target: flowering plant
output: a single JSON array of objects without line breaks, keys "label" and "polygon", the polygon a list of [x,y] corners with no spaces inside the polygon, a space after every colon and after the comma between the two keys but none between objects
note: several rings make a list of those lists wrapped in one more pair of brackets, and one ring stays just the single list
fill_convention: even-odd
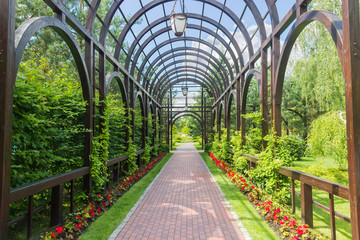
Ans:
[{"label": "flowering plant", "polygon": [[148,163],[146,167],[136,170],[135,173],[125,178],[119,183],[115,185],[109,190],[103,193],[94,194],[91,198],[91,201],[76,212],[70,214],[65,222],[65,224],[61,226],[57,226],[50,231],[45,232],[42,236],[43,240],[60,239],[76,239],[80,236],[82,231],[83,231],[104,212],[108,210],[117,200],[120,197],[137,181],[146,175],[167,153],[163,153],[158,156]]},{"label": "flowering plant", "polygon": [[285,207],[278,203],[272,201],[271,196],[267,195],[264,191],[256,187],[253,182],[243,176],[240,175],[226,163],[216,158],[213,153],[209,153],[210,158],[212,159],[215,165],[219,167],[230,180],[253,204],[256,208],[261,214],[266,221],[276,229],[279,229],[282,234],[281,237],[284,239],[308,239],[317,240],[328,239],[327,237],[321,234],[315,234],[309,229],[307,225],[297,223],[295,217],[291,214],[289,208]]}]

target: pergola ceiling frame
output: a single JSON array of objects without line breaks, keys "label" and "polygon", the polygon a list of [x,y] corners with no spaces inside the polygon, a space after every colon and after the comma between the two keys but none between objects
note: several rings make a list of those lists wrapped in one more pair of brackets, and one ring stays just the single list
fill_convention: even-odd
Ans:
[{"label": "pergola ceiling frame", "polygon": [[[215,80],[210,77],[204,70],[197,68],[193,66],[183,66],[180,68],[175,68],[170,70],[169,73],[167,73],[163,75],[159,78],[161,80],[157,82],[154,89],[157,89],[161,87],[163,83],[166,83],[167,79],[168,78],[175,74],[179,74],[182,73],[186,75],[188,73],[183,73],[183,67],[189,73],[193,73],[201,75],[205,78],[203,79],[207,79],[209,83],[217,89],[216,95],[219,96],[219,95],[222,91],[222,89],[219,89],[217,83],[216,85]],[[154,88],[150,88],[150,93],[155,94],[152,90]]]},{"label": "pergola ceiling frame", "polygon": [[[214,62],[210,61],[210,63],[213,67],[214,69],[218,69],[220,71],[221,71],[223,76],[226,76],[226,80],[228,81],[227,73],[224,68],[219,69],[218,67],[220,63],[217,59],[212,56],[211,55],[210,57],[208,52],[204,51],[205,55],[209,56],[210,58],[212,60],[216,62]],[[205,61],[209,61],[209,59],[205,56],[201,54],[194,52],[189,52],[187,53],[182,52],[174,54],[174,56],[175,57],[186,56],[192,56],[203,59]],[[169,56],[166,58],[164,58],[164,62],[161,62],[154,66],[153,69],[159,70],[161,65],[167,61],[169,61],[173,56]],[[145,75],[146,77],[145,76],[143,83],[146,80],[150,81],[152,78],[152,76],[151,75],[156,74],[156,72],[150,73],[152,74],[149,76],[150,67],[149,67]]]},{"label": "pergola ceiling frame", "polygon": [[[222,31],[230,40],[231,41],[227,45],[233,44],[234,48],[235,48],[237,53],[238,53],[238,57],[241,57],[241,62],[243,62],[242,55],[240,48],[240,47],[232,34],[223,26],[218,23],[212,19],[208,17],[197,14],[188,13],[186,17],[204,21],[216,27]],[[169,16],[165,16],[155,21],[145,28],[142,31],[137,37],[129,49],[128,53],[130,53],[127,57],[130,58],[136,46],[145,34],[153,28],[160,24],[169,20]],[[126,63],[125,68],[127,68],[130,60],[131,59],[127,59]],[[200,25],[200,28],[202,28],[202,25]],[[248,42],[249,45],[252,42]],[[144,49],[139,49],[139,51],[140,51]],[[249,52],[250,56],[251,52]]]},{"label": "pergola ceiling frame", "polygon": [[[208,46],[211,47],[211,44],[208,42],[202,39],[200,39],[193,37],[185,37],[181,38],[173,38],[161,43],[159,46],[160,48],[173,42],[182,41],[184,40],[195,41]],[[223,54],[219,49],[216,48],[214,49],[217,53],[225,63],[231,70],[231,65]],[[151,57],[156,51],[156,49],[153,49],[153,50],[149,52],[148,57]],[[151,90],[149,89],[148,88],[149,83],[147,80],[147,82],[144,86],[144,88],[148,89],[149,92]],[[140,68],[138,69],[143,69],[145,65],[145,61],[144,61]]]}]

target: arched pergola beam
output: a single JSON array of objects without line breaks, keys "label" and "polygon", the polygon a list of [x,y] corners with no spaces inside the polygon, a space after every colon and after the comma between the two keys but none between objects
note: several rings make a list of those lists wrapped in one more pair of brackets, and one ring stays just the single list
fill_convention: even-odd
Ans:
[{"label": "arched pergola beam", "polygon": [[217,85],[212,83],[212,80],[203,72],[199,72],[193,69],[189,69],[185,74],[185,72],[175,71],[171,72],[167,77],[167,81],[165,81],[159,86],[159,90],[160,89],[167,85],[169,81],[176,79],[176,78],[185,77],[185,78],[190,77],[197,78],[201,77],[204,78],[200,80],[204,81],[207,85],[208,83],[210,87],[209,89],[214,90],[214,91],[213,95],[218,96],[220,95],[220,91]]},{"label": "arched pergola beam", "polygon": [[266,37],[266,32],[263,20],[261,15],[256,5],[253,1],[254,0],[244,0],[244,1],[248,6],[256,22],[259,29],[260,38],[261,42],[265,41],[267,36]]},{"label": "arched pergola beam", "polygon": [[[207,28],[206,27],[193,24],[188,24],[187,27],[189,29],[194,29],[205,32],[212,36],[216,39],[225,47],[226,47],[233,61],[236,71],[237,72],[241,71],[240,70],[238,62],[234,52],[228,45],[227,47],[227,43],[224,38]],[[136,64],[141,54],[148,44],[154,39],[160,35],[167,32],[172,31],[172,27],[166,27],[159,30],[155,33],[151,35],[148,39],[146,39],[137,51],[132,61],[130,72],[133,76],[136,66]],[[128,69],[130,64],[131,56],[132,55],[128,54],[125,64],[125,68]],[[211,45],[211,49],[216,48],[214,45]],[[242,68],[243,66],[243,61],[242,59],[241,66]],[[161,47],[156,47],[155,50],[157,50]],[[239,56],[242,56],[240,51]]]},{"label": "arched pergola beam", "polygon": [[111,84],[113,80],[116,80],[119,86],[121,95],[122,95],[122,98],[125,103],[126,108],[130,107],[129,106],[128,104],[129,104],[128,100],[127,93],[125,86],[122,80],[122,76],[117,72],[111,72],[107,74],[105,78],[105,95],[107,96],[109,92]]},{"label": "arched pergola beam", "polygon": [[195,118],[199,123],[202,128],[203,128],[203,125],[199,117],[193,115],[189,113],[185,113],[181,115],[179,115],[175,118],[173,118],[173,120],[171,124],[171,126],[173,126],[177,120],[181,118],[182,117],[189,116]]},{"label": "arched pergola beam", "polygon": [[76,40],[68,28],[64,23],[57,19],[52,17],[35,17],[27,20],[21,24],[18,28],[15,33],[15,50],[16,54],[15,73],[17,73],[24,52],[27,45],[35,33],[42,29],[48,27],[52,29],[59,34],[68,46],[75,61],[81,82],[82,88],[83,97],[85,101],[92,101],[92,90],[90,81],[84,58],[81,53],[81,50]]},{"label": "arched pergola beam", "polygon": [[[207,46],[211,48],[212,46],[211,44],[204,40],[192,37],[184,37],[180,38],[174,38],[166,41],[158,45],[159,49],[164,46],[171,43],[179,41],[193,41],[198,42]],[[146,63],[157,50],[153,49],[153,50],[149,52],[149,53],[144,60],[140,68],[141,69],[143,69]],[[230,66],[230,63],[229,63],[224,55],[219,49],[215,48],[214,49],[216,52],[226,64]],[[150,81],[146,81],[146,85],[143,87],[147,89],[150,83]]]},{"label": "arched pergola beam", "polygon": [[[180,48],[176,48],[172,50],[170,50],[162,54],[155,59],[154,60],[148,68],[145,74],[144,73],[145,78],[143,79],[149,79],[147,78],[152,70],[153,69],[158,69],[156,68],[160,66],[160,63],[155,66],[154,66],[160,59],[164,58],[164,62],[166,58],[167,59],[168,59],[167,55],[172,54],[174,55],[168,57],[170,58],[176,55],[175,53],[181,51],[182,50],[182,55],[198,56],[202,56],[203,60],[206,57],[200,54],[203,54],[209,57],[209,59],[213,60],[215,64],[220,65],[221,65],[220,61],[208,52],[204,50],[192,47],[182,47]],[[233,79],[234,79],[233,73],[230,68],[228,72],[224,70],[226,69],[222,68],[223,71],[226,76],[229,74],[232,80]],[[138,74],[137,81],[140,82],[141,76],[141,74]],[[197,53],[191,52],[187,52],[190,51],[198,51]],[[186,53],[184,51],[185,51],[186,49]],[[138,70],[141,71],[141,69]]]},{"label": "arched pergola beam", "polygon": [[[203,21],[208,23],[216,27],[217,27],[223,32],[233,45],[239,57],[242,66],[244,65],[244,61],[243,58],[242,53],[238,44],[231,33],[223,26],[218,23],[214,20],[208,17],[203,16],[198,14],[189,13],[188,12],[187,17]],[[160,24],[169,20],[168,16],[159,19],[152,23],[144,29],[143,30],[134,41],[129,49],[127,59],[125,65],[126,69],[127,68],[134,50],[139,42],[145,34],[146,34],[153,28]],[[251,44],[251,41],[250,43],[247,44]]]},{"label": "arched pergola beam", "polygon": [[94,23],[96,16],[99,5],[100,7],[101,0],[93,0],[91,3],[91,5],[88,10],[86,21],[86,29],[91,33],[93,33],[93,29]]},{"label": "arched pergola beam", "polygon": [[[218,88],[207,81],[205,81],[207,80],[200,77],[204,77],[204,75],[197,73],[197,74],[201,76],[197,76],[195,72],[192,72],[184,74],[177,74],[176,72],[171,75],[171,79],[170,76],[165,83],[159,88],[162,89],[163,89],[171,83],[171,81],[173,81],[179,79],[186,81],[186,79],[191,79],[189,78],[195,79],[195,80],[204,82],[204,83],[209,90],[211,90],[212,94],[210,95],[218,96],[220,93]],[[155,95],[155,97],[160,95],[158,94],[159,95]]]},{"label": "arched pergola beam", "polygon": [[270,18],[272,23],[272,28],[274,31],[275,27],[279,24],[279,18],[277,8],[274,0],[266,0],[266,3],[270,14]]},{"label": "arched pergola beam", "polygon": [[[166,63],[166,62],[175,58],[175,57],[179,57],[183,56],[187,57],[188,56],[194,56],[202,59],[205,61],[209,61],[210,63],[216,71],[220,73],[221,77],[222,77],[227,81],[229,81],[228,75],[224,74],[223,70],[224,70],[223,68],[219,68],[219,66],[212,62],[207,58],[202,55],[199,55],[195,53],[180,52],[182,53],[178,53],[163,59],[162,62],[156,65],[155,68],[156,69],[159,70],[161,65]],[[192,59],[188,60],[185,59],[184,61],[189,62],[195,62],[196,64],[200,61],[190,60]],[[145,75],[145,79],[148,79],[148,75]],[[149,79],[151,82],[152,77]],[[161,72],[164,68],[160,70]],[[158,66],[158,69],[157,68]]]},{"label": "arched pergola beam", "polygon": [[[179,60],[170,63],[163,68],[159,70],[159,71],[155,76],[152,81],[150,88],[151,89],[154,85],[156,82],[155,88],[155,90],[157,86],[163,82],[161,81],[165,78],[162,76],[166,76],[169,71],[164,73],[161,77],[159,77],[165,70],[177,64],[188,63],[193,63],[203,67],[212,74],[220,85],[222,84],[222,83],[221,79],[217,76],[216,72],[205,64],[197,61],[191,60]],[[182,65],[185,66],[193,67],[195,66],[187,65]],[[220,73],[220,72],[217,68],[216,70]],[[158,79],[159,79],[159,81],[155,81]]]},{"label": "arched pergola beam", "polygon": [[[160,1],[153,1],[149,3],[133,15],[132,17],[124,27],[119,37],[115,51],[114,57],[117,59],[119,58],[121,48],[127,34],[130,29],[142,15],[161,4],[172,1],[173,0],[164,0]],[[226,14],[235,23],[242,33],[247,43],[251,41],[250,36],[246,28],[238,16],[232,11],[221,3],[215,0],[194,0],[199,1],[210,5],[218,9]],[[253,48],[252,44],[247,44],[250,58],[253,54]],[[250,8],[252,13],[255,13],[254,7],[255,5],[251,4],[247,6]]]},{"label": "arched pergola beam", "polygon": [[173,81],[169,81],[165,86],[162,91],[158,94],[158,98],[157,99],[158,101],[162,101],[163,98],[168,90],[175,85],[179,83],[186,82],[192,82],[198,84],[203,87],[207,89],[206,91],[207,91],[210,96],[211,96],[215,95],[209,90],[209,86],[206,82],[199,80],[198,80],[194,78],[180,78]]},{"label": "arched pergola beam", "polygon": [[280,136],[281,132],[281,107],[283,91],[283,85],[288,61],[293,47],[298,37],[307,25],[314,21],[320,22],[330,34],[336,46],[340,60],[342,68],[343,74],[344,72],[345,66],[343,54],[343,36],[342,21],[336,14],[329,12],[321,10],[314,10],[305,13],[300,16],[293,25],[290,30],[288,34],[282,49],[276,73],[274,95],[275,97],[272,111],[274,112],[273,117],[276,120],[274,126],[276,131]]},{"label": "arched pergola beam", "polygon": [[191,110],[184,110],[180,112],[178,112],[174,115],[171,117],[174,119],[178,117],[178,116],[182,116],[182,114],[193,114],[199,119],[201,119],[201,117],[198,113],[190,111]]},{"label": "arched pergola beam", "polygon": [[[159,89],[163,83],[164,82],[166,81],[166,78],[170,76],[169,74],[176,71],[183,70],[181,71],[185,70],[185,73],[187,69],[192,69],[196,71],[202,72],[205,76],[209,74],[203,70],[193,66],[183,66],[181,67],[172,69],[160,77],[158,78],[160,79],[156,84],[154,88],[153,83],[155,82],[152,82],[152,84],[149,89],[150,93],[152,94],[154,89]],[[215,85],[216,85],[215,81],[213,80],[210,81]],[[219,90],[223,91],[223,89],[220,84],[221,89]],[[217,77],[218,82],[220,81]],[[211,79],[210,77],[209,79]]]},{"label": "arched pergola beam", "polygon": [[261,72],[257,70],[253,69],[249,71],[245,79],[245,81],[242,89],[241,110],[241,114],[246,114],[246,104],[248,92],[250,84],[253,79],[254,78],[257,84],[259,91],[259,98],[260,100],[261,92]]}]

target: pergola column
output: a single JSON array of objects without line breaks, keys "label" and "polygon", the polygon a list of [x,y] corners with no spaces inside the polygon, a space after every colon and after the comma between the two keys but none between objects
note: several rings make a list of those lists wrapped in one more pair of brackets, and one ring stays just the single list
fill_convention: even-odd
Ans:
[{"label": "pergola column", "polygon": [[360,41],[359,4],[359,0],[343,0],[342,14],[343,18],[343,65],[344,69],[346,102],[346,118],[348,147],[348,162],[349,182],[351,215],[352,239],[360,239],[360,93],[360,57],[360,49],[359,51]]},{"label": "pergola column", "polygon": [[6,238],[8,230],[9,204],[10,183],[11,167],[11,152],[12,140],[11,136],[12,132],[13,90],[13,84],[15,81],[15,51],[14,47],[15,23],[15,1],[9,0],[0,1],[0,6],[3,11],[0,15],[0,126],[1,124],[0,133],[0,210],[0,236]]}]

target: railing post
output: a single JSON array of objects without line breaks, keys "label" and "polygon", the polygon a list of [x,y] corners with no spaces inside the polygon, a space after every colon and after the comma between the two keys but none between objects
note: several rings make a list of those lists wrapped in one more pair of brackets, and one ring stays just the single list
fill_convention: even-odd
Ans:
[{"label": "railing post", "polygon": [[292,202],[292,213],[294,214],[296,210],[296,207],[295,196],[296,198],[295,193],[295,182],[293,178],[291,181],[291,186]]},{"label": "railing post", "polygon": [[329,202],[330,216],[331,232],[331,238],[332,240],[336,240],[336,234],[335,217],[335,211],[334,200],[334,196],[333,194],[329,194]]},{"label": "railing post", "polygon": [[302,223],[305,224],[309,225],[310,228],[314,227],[313,226],[313,210],[312,201],[313,203],[312,196],[312,186],[309,185],[304,183],[301,183],[301,211]]},{"label": "railing post", "polygon": [[28,197],[28,212],[27,219],[28,217],[27,222],[27,239],[31,239],[32,233],[33,217],[33,195],[32,195]]},{"label": "railing post", "polygon": [[51,210],[51,226],[54,226],[62,222],[62,209],[63,191],[63,183],[52,188]]}]

